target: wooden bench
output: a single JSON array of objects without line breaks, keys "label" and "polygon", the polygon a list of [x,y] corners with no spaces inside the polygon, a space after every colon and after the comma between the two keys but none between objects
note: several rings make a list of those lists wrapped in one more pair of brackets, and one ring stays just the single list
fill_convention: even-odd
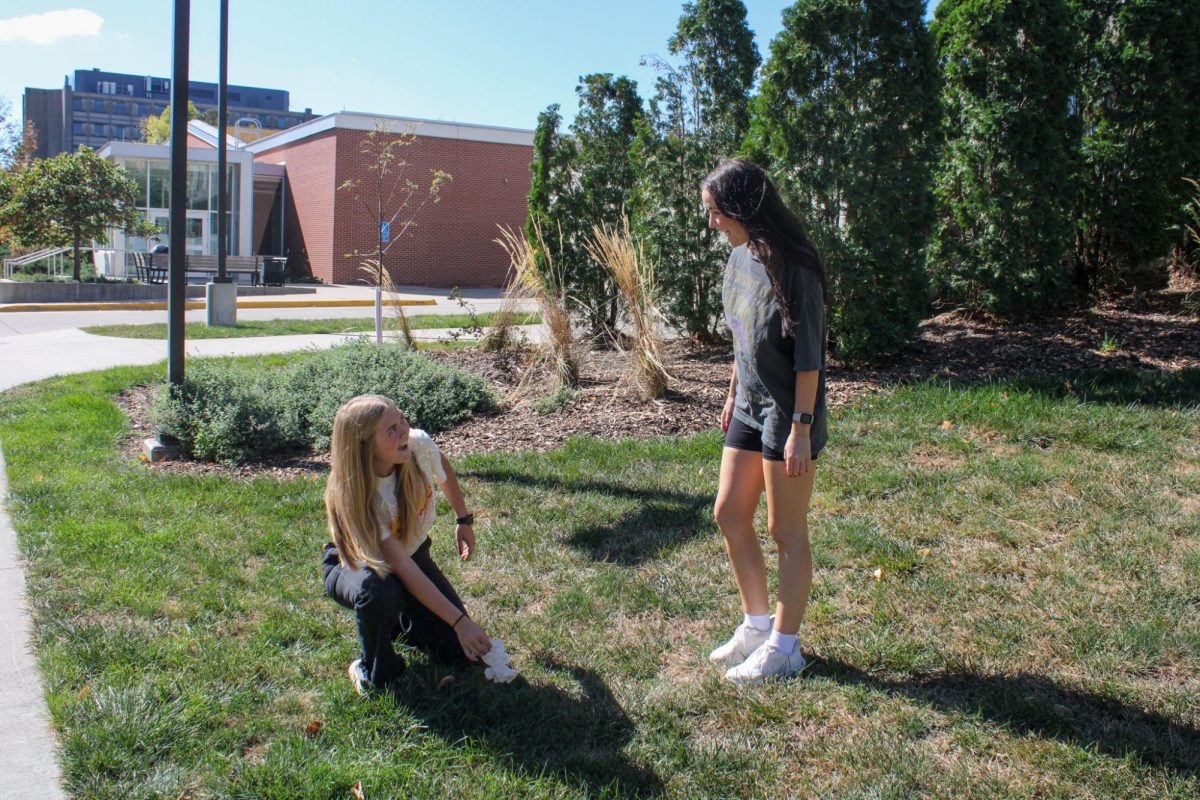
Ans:
[{"label": "wooden bench", "polygon": [[[170,255],[165,253],[148,254],[134,253],[133,258],[136,277],[147,283],[166,283],[168,280]],[[262,271],[262,256],[226,256],[226,274],[230,276],[245,274],[250,276],[252,285],[258,285]],[[195,273],[216,275],[218,271],[216,255],[187,255],[185,262],[185,274]]]}]

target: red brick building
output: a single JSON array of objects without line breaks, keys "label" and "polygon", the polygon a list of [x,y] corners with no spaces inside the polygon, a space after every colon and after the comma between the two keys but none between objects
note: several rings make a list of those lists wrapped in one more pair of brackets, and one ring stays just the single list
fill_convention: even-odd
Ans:
[{"label": "red brick building", "polygon": [[[393,238],[427,189],[433,169],[446,171],[453,179],[442,187],[437,204],[430,202],[415,215],[416,224],[391,244],[383,262],[397,285],[458,286],[503,286],[509,269],[508,257],[496,242],[500,225],[520,229],[526,219],[533,131],[342,112],[313,120],[243,146],[254,158],[254,239],[256,252],[282,249],[292,274],[306,273],[330,283],[360,283],[360,253],[373,253],[377,235],[377,221],[352,190],[337,188],[354,179],[366,182],[371,158],[362,152],[364,140],[376,128],[413,136],[412,144],[399,148],[399,159],[407,162],[403,173],[420,186],[412,206],[390,227]],[[372,200],[374,191],[364,186],[363,199]]]}]

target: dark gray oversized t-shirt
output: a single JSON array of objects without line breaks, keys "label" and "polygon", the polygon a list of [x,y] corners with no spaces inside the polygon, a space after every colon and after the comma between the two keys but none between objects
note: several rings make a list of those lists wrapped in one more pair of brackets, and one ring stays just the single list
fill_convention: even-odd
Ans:
[{"label": "dark gray oversized t-shirt", "polygon": [[795,372],[819,371],[819,381],[810,436],[812,455],[817,454],[827,442],[825,351],[826,332],[823,293],[820,278],[814,271],[801,267],[788,270],[783,288],[795,326],[792,332],[786,333],[765,268],[752,254],[748,244],[732,249],[726,268],[723,287],[723,299],[726,321],[732,335],[737,375],[734,416],[746,425],[761,431],[765,446],[782,452],[790,432],[793,412],[808,410],[795,408]]}]

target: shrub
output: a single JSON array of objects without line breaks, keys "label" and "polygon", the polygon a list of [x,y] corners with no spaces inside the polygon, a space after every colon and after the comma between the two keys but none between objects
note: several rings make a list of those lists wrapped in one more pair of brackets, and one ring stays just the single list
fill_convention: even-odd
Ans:
[{"label": "shrub", "polygon": [[1076,201],[1078,228],[1075,251],[1075,281],[1083,289],[1137,282],[1152,263],[1154,282],[1164,282],[1168,276],[1162,259],[1178,241],[1179,211],[1186,202],[1188,188],[1183,178],[1200,160],[1196,107],[1200,85],[1200,0],[1069,0],[1082,37],[1077,112],[1082,129],[1080,186]]},{"label": "shrub", "polygon": [[791,205],[811,228],[811,236],[824,257],[829,276],[830,344],[840,357],[861,361],[896,351],[913,338],[930,302],[923,252],[934,220],[932,186],[939,116],[937,64],[931,35],[923,22],[925,3],[913,0],[853,2],[849,0],[801,0],[784,12],[784,29],[773,43],[756,109],[751,142],[755,157],[767,157]]},{"label": "shrub", "polygon": [[200,361],[193,364],[184,383],[180,387],[165,386],[157,393],[151,414],[159,430],[177,439],[185,453],[199,460],[239,464],[304,444],[302,432],[293,422],[280,414],[279,387],[274,374],[245,366]]},{"label": "shrub", "polygon": [[178,439],[185,452],[197,459],[244,463],[285,450],[305,446],[317,451],[328,449],[334,415],[343,402],[358,394],[380,394],[393,398],[415,426],[431,432],[443,431],[476,413],[493,409],[496,401],[482,379],[450,365],[434,362],[399,345],[358,341],[305,356],[273,371],[227,362],[196,362],[182,387],[160,389],[155,402],[153,418],[161,431]]},{"label": "shrub", "polygon": [[1065,277],[1063,258],[1071,241],[1071,208],[1075,195],[1072,174],[1077,138],[1068,113],[1074,86],[1075,35],[1064,0],[943,0],[937,8],[933,27],[943,68],[947,142],[935,186],[939,215],[929,253],[930,271],[943,296],[1008,316],[1018,316],[1047,306]]}]

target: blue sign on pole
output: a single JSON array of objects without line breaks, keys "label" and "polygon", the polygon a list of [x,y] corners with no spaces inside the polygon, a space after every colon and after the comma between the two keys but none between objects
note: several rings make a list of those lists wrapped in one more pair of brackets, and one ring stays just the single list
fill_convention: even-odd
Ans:
[{"label": "blue sign on pole", "polygon": [[380,223],[381,239],[383,243],[388,243],[390,240],[390,223],[385,221]]}]

